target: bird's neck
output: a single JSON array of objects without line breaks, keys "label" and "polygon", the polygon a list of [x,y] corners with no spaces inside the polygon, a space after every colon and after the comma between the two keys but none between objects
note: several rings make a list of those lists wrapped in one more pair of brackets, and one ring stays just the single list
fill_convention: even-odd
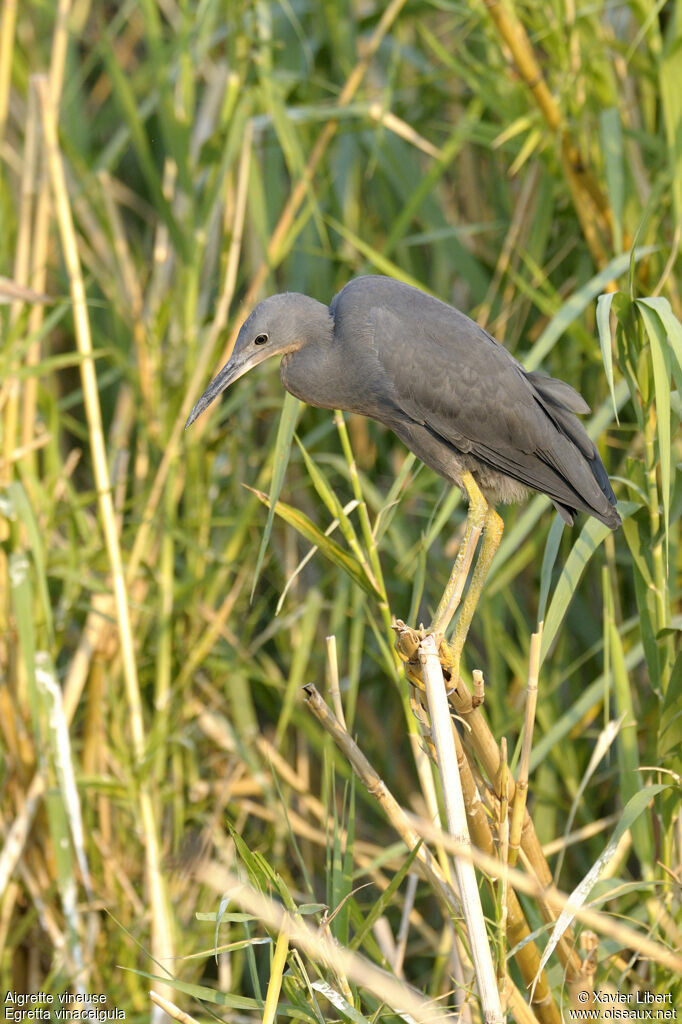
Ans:
[{"label": "bird's neck", "polygon": [[311,305],[305,309],[305,321],[301,326],[301,335],[305,339],[302,345],[285,353],[281,361],[280,374],[283,385],[288,391],[309,404],[323,408],[338,408],[338,383],[342,368],[338,365],[339,359],[338,346],[334,344],[334,322],[328,307],[309,299]]}]

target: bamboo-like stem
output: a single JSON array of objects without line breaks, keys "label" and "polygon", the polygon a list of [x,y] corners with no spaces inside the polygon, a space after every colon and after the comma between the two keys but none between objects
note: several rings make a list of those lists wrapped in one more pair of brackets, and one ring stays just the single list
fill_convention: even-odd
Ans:
[{"label": "bamboo-like stem", "polygon": [[[353,739],[323,700],[314,685],[309,684],[304,689],[309,707],[320,723],[332,737],[371,796],[375,798],[409,850],[420,844],[420,836],[411,826],[409,817],[393,796]],[[457,897],[437,862],[429,850],[419,845],[415,863],[431,886],[436,896],[440,899],[448,913],[460,916],[461,908]]]},{"label": "bamboo-like stem", "polygon": [[501,863],[501,869],[498,888],[499,924],[499,946],[498,957],[501,964],[506,963],[507,953],[507,935],[509,912],[509,891],[507,873],[509,862],[509,826],[508,781],[509,769],[506,738],[503,737],[500,744],[500,767],[498,791],[500,795],[499,809],[497,826],[499,855]]},{"label": "bamboo-like stem", "polygon": [[[434,636],[429,634],[421,641],[419,656],[427,699],[433,742],[435,747],[449,833],[463,846],[470,846],[470,840],[444,679]],[[504,1021],[504,1017],[473,862],[469,858],[455,857],[454,865],[484,1019],[488,1022]]]},{"label": "bamboo-like stem", "polygon": [[[485,773],[493,785],[499,776],[500,764],[499,749],[479,706],[475,705],[465,684],[461,679],[449,690],[449,698],[455,712],[462,717],[467,726],[466,743],[471,746]],[[542,885],[547,886],[553,882],[553,876],[542,850],[531,818],[525,810],[521,838],[521,849]],[[568,973],[569,979],[580,971],[580,960],[575,948],[572,934],[567,931],[557,945],[557,952]],[[554,921],[552,909],[541,894],[539,900],[539,908],[546,922]],[[508,800],[513,801],[515,792],[514,778],[510,775]]]},{"label": "bamboo-like stem", "polygon": [[[480,700],[474,701],[465,683],[450,676],[448,697],[456,714],[462,718],[466,727],[465,735],[467,747],[471,748],[494,789],[500,770],[500,756],[499,749],[481,711]],[[524,815],[521,842],[522,851],[544,887],[552,884],[553,877],[537,837],[532,820],[526,811]],[[399,621],[393,626],[397,634],[396,646],[407,665],[408,676],[419,669],[415,656],[421,640],[420,634]],[[567,930],[556,948],[561,961],[567,969],[569,980],[580,971],[580,959],[574,948],[573,937]],[[547,922],[553,922],[552,909],[540,892],[539,903],[540,911]],[[440,661],[449,673],[450,650],[447,644],[442,642],[440,652]],[[509,800],[513,800],[515,790],[514,779],[509,776]]]},{"label": "bamboo-like stem", "polygon": [[[543,1024],[561,1024],[561,1016],[552,994],[545,971],[541,967],[540,951],[531,937],[531,931],[516,892],[509,884],[502,839],[500,835],[498,868],[494,874],[490,872],[492,879],[500,878],[504,901],[500,903],[504,917],[506,940],[507,944],[516,949],[515,958],[527,988],[535,982],[532,1005],[532,1009]],[[471,838],[475,848],[489,856],[496,857],[495,844],[489,817],[481,801],[479,791],[457,729],[452,728],[457,751],[458,764]],[[502,971],[500,970],[500,987],[502,996]],[[502,819],[502,808],[497,818]]]},{"label": "bamboo-like stem", "polygon": [[527,694],[523,738],[518,777],[515,789],[511,822],[509,860],[512,866],[517,862],[521,841],[521,835],[526,808],[530,763],[535,715],[537,703],[539,670],[543,625],[541,620],[537,632],[532,634],[530,647]]},{"label": "bamboo-like stem", "polygon": [[[535,943],[530,940],[531,931],[518,898],[507,882],[504,853],[501,849],[502,863],[491,873],[493,878],[501,879],[502,899],[500,904],[503,908],[501,924],[510,945],[516,949],[515,957],[528,989],[535,983],[532,1007],[542,1024],[560,1024],[560,1015],[541,963],[540,953]],[[477,848],[491,856],[495,856],[495,844],[488,816],[482,803],[472,770],[464,751],[458,731],[453,727],[452,731],[456,747],[458,769],[471,837]],[[398,648],[405,656],[407,643],[417,644],[419,635],[397,623]],[[415,656],[420,647],[416,645],[406,668],[408,678],[416,685],[419,681],[413,678],[416,666]],[[509,981],[504,970],[499,971],[500,995],[509,993]],[[496,780],[496,791],[505,792],[509,784],[503,787],[499,776]],[[424,737],[432,751],[434,747],[432,735],[429,731]],[[497,816],[499,820],[507,817],[506,810],[500,807]],[[482,678],[478,687],[482,701]],[[423,712],[416,717],[422,721]],[[428,729],[428,720],[423,724]],[[421,709],[417,703],[416,712]],[[503,938],[501,948],[506,944]]]},{"label": "bamboo-like stem", "polygon": [[[127,592],[106,454],[86,297],[65,177],[58,146],[57,127],[46,78],[38,77],[36,81],[47,159],[63,253],[70,284],[76,341],[81,358],[80,368],[100,517],[109,561],[130,719],[133,751],[136,763],[141,765],[146,755],[146,742]],[[169,910],[164,891],[155,807],[147,782],[142,778],[139,788],[139,803],[145,850],[148,883],[152,907],[152,946],[155,957],[162,959],[173,955],[172,933]]]}]

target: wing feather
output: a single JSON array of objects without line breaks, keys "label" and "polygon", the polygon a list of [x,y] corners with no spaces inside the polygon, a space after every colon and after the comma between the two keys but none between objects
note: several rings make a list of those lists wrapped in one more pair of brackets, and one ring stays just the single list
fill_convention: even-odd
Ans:
[{"label": "wing feather", "polygon": [[493,337],[457,310],[407,286],[391,282],[382,302],[374,290],[372,315],[374,355],[380,367],[386,392],[397,409],[459,452],[472,455],[483,464],[531,488],[547,494],[563,511],[581,507],[610,523],[619,517],[609,506],[616,503],[608,478],[595,447],[574,413],[590,411],[581,396],[564,382],[526,371]]}]

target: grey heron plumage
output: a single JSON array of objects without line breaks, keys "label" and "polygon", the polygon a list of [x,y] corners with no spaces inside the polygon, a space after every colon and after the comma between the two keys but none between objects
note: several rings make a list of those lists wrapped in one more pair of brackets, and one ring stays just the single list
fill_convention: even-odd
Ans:
[{"label": "grey heron plumage", "polygon": [[382,276],[364,276],[350,281],[327,306],[303,294],[283,293],[263,300],[242,325],[231,358],[195,405],[187,422],[187,427],[231,383],[270,356],[281,355],[281,380],[286,389],[310,405],[362,414],[386,425],[429,467],[466,491],[464,476],[470,473],[489,504],[519,500],[531,489],[548,495],[564,520],[571,524],[577,511],[587,512],[615,530],[620,523],[614,494],[598,451],[575,414],[590,412],[582,397],[566,382],[528,371],[492,336],[459,310],[411,286]]}]

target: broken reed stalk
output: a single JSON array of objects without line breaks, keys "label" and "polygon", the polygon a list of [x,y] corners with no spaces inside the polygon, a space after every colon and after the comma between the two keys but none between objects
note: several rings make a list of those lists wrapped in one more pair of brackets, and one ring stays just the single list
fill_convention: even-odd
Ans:
[{"label": "broken reed stalk", "polygon": [[[310,685],[305,690],[310,708],[335,741],[371,795],[377,799],[388,818],[410,850],[422,836],[422,828],[414,828],[411,820],[399,805],[352,738],[320,696],[314,686]],[[540,951],[534,942],[520,902],[513,888],[509,887],[507,895],[507,944],[516,950],[515,957],[527,989],[536,981],[531,1008],[541,1024],[561,1024],[561,1017],[552,995],[546,975],[541,966]],[[478,856],[479,851],[490,861],[497,856],[492,828],[458,732],[452,729],[459,772],[470,832]],[[435,858],[422,848],[416,858],[422,861],[421,872],[433,885],[432,870],[437,873],[437,894],[443,899],[449,912],[459,913],[459,905]],[[492,879],[500,877],[500,865],[493,872],[488,864],[484,869]],[[510,982],[506,976],[505,996],[511,1009]],[[405,636],[399,626],[398,631],[398,647]],[[415,634],[410,630],[407,635],[411,639]]]},{"label": "broken reed stalk", "polygon": [[[648,935],[632,926],[623,924],[608,912],[595,910],[589,905],[572,902],[570,895],[562,891],[553,882],[548,886],[543,886],[534,874],[508,867],[508,882],[515,890],[536,900],[545,899],[551,908],[554,920],[564,911],[599,934],[610,938],[623,949],[636,953],[653,961],[678,975],[682,975],[682,955],[671,949],[671,945],[650,939]],[[474,847],[463,847],[432,823],[416,817],[410,819],[426,841],[439,841],[450,853],[470,857],[479,868],[491,877],[496,877],[500,867],[499,862],[481,849]],[[618,966],[624,968],[626,961],[621,958]]]},{"label": "broken reed stalk", "polygon": [[526,806],[535,714],[537,705],[538,683],[543,625],[542,620],[538,626],[538,631],[531,636],[527,693],[522,748],[519,766],[519,772],[514,796],[510,830],[509,851],[509,862],[512,866],[516,864],[521,843],[521,836]]},{"label": "broken reed stalk", "polygon": [[331,635],[326,637],[329,676],[329,685],[328,689],[336,715],[343,727],[346,728],[346,723],[344,709],[340,691],[336,639],[336,635]]},{"label": "broken reed stalk", "polygon": [[[479,708],[484,700],[484,685],[482,673],[474,669],[474,692],[473,697],[462,681],[447,695],[465,723],[463,734],[468,751],[473,750],[470,763],[458,730],[453,730],[471,837],[477,849],[497,859],[496,842],[481,797],[486,800],[493,820],[502,820],[501,798],[509,802],[514,792],[514,779],[508,772],[506,786],[501,786],[501,755]],[[527,986],[535,985],[532,1002],[533,1010],[544,1024],[560,1024],[561,1018],[546,977],[541,970],[540,952],[534,942],[530,941],[531,931],[516,893],[503,883],[502,888],[507,890],[505,905],[507,920],[505,929],[509,945],[516,950],[515,957]],[[552,877],[536,836],[527,811],[524,816],[522,839],[527,863],[544,882],[537,898],[546,921],[554,922],[554,915],[543,896],[544,886],[551,883]],[[398,619],[393,626],[396,636],[396,648],[405,663],[405,672],[414,689],[422,686],[417,655],[425,633],[413,630]],[[579,976],[580,960],[566,942],[559,952],[570,978]],[[426,742],[433,749],[424,710],[418,699],[412,697],[412,707],[416,718],[421,723]],[[448,671],[449,655],[447,644],[442,643],[439,653],[440,664]],[[478,783],[474,776],[478,762],[489,780],[487,784],[478,776]],[[492,879],[499,879],[506,865],[499,864],[491,873]],[[573,952],[574,962],[567,961]]]},{"label": "broken reed stalk", "polygon": [[[436,752],[445,808],[448,832],[464,846],[471,845],[453,735],[453,729],[442,670],[433,633],[428,635],[421,640],[419,655],[431,723],[431,734]],[[474,866],[470,859],[459,856],[454,858],[454,865],[484,1019],[488,1022],[504,1021],[504,1017]]]},{"label": "broken reed stalk", "polygon": [[[528,940],[529,932],[516,893],[520,892],[534,900],[548,920],[553,921],[566,909],[578,920],[623,946],[650,958],[664,967],[678,973],[682,971],[682,958],[632,928],[615,921],[607,914],[582,905],[572,905],[569,897],[555,886],[552,879],[547,882],[542,879],[539,862],[525,855],[524,860],[528,874],[511,867],[507,870],[509,889],[508,932],[510,945],[519,946],[516,957],[526,980],[533,977],[523,959],[526,950],[537,958],[537,948]],[[482,808],[468,820],[477,824],[471,829],[475,845],[463,847],[431,822],[408,815],[395,799],[352,738],[342,727],[313,685],[304,687],[309,707],[335,741],[370,794],[376,798],[409,849],[424,839],[439,843],[453,855],[468,857],[491,878],[498,878],[500,869],[486,815]],[[433,887],[436,894],[450,911],[458,912],[458,902],[433,856],[422,845],[417,855],[416,864]],[[536,986],[533,1009],[538,1019],[559,1024],[561,1018],[553,1001],[545,979],[541,974]],[[525,1009],[532,1015],[507,975],[505,991],[508,1007],[517,1020],[522,1020]],[[469,764],[456,731],[455,736],[464,791],[475,788]],[[581,960],[578,951],[571,951],[574,955],[568,963],[560,956],[565,966],[569,985],[581,978]],[[523,832],[532,831],[533,841],[538,842],[531,824]],[[403,626],[406,632],[414,636],[414,632]],[[472,712],[469,694],[469,719]],[[509,776],[510,790],[514,779]]]}]

